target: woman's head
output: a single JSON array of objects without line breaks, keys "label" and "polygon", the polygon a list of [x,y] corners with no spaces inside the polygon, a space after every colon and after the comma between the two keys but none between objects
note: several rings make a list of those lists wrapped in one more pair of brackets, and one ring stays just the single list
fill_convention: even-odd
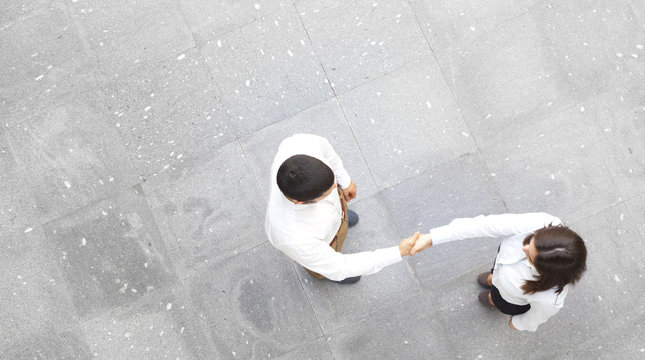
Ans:
[{"label": "woman's head", "polygon": [[534,266],[540,275],[535,281],[526,281],[522,288],[526,294],[530,294],[556,287],[559,294],[567,284],[574,284],[579,280],[586,269],[587,250],[584,242],[579,235],[567,227],[563,226],[549,226],[536,231],[524,239],[524,245],[523,249],[528,259]]}]

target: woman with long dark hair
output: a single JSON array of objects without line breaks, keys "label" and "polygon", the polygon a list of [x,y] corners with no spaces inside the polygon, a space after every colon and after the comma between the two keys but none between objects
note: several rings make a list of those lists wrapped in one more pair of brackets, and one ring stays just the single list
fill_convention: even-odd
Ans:
[{"label": "woman with long dark hair", "polygon": [[411,255],[433,245],[461,239],[488,237],[503,237],[492,270],[478,275],[477,283],[488,289],[479,293],[479,300],[486,306],[493,306],[503,313],[511,316],[509,324],[512,329],[534,331],[562,308],[570,286],[579,281],[586,268],[587,249],[582,238],[572,230],[562,224],[558,218],[545,213],[529,213],[480,216],[473,218],[455,219],[448,225],[432,229],[429,233],[420,237],[411,251]]}]

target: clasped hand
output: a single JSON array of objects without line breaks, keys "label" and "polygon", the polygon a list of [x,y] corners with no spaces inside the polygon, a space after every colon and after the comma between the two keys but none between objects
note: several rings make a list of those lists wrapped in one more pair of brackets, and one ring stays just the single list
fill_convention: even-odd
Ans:
[{"label": "clasped hand", "polygon": [[414,232],[416,233],[412,236],[402,240],[399,246],[400,256],[413,255],[419,252],[432,246],[432,238],[430,233],[424,234],[419,233],[421,232]]}]

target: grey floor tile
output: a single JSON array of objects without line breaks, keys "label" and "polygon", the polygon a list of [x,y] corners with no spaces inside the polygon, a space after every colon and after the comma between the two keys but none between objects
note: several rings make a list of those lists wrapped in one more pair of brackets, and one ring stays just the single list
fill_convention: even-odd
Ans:
[{"label": "grey floor tile", "polygon": [[[358,283],[350,285],[342,285],[326,280],[317,280],[311,277],[300,265],[296,264],[300,278],[320,324],[325,334],[357,321],[383,309],[398,304],[404,299],[400,294],[405,293],[406,297],[418,294],[421,290],[412,273],[406,263],[409,258],[404,257],[403,262],[392,265],[375,274],[364,276]],[[347,254],[398,246],[402,237],[398,235],[380,196],[375,195],[357,202],[351,206],[360,216],[359,223],[350,230],[341,252]],[[403,236],[409,237],[413,233]]]},{"label": "grey floor tile", "polygon": [[368,197],[377,192],[377,188],[352,132],[336,99],[334,98],[306,110],[298,114],[267,127],[241,139],[242,145],[264,195],[268,200],[270,188],[270,168],[280,143],[286,138],[296,133],[309,133],[322,136],[329,140],[332,146],[343,162],[344,166],[357,186],[357,199]]},{"label": "grey floor tile", "polygon": [[339,96],[339,100],[366,160],[380,189],[391,186],[441,163],[474,150],[475,144],[460,114],[436,62],[430,59],[421,63],[409,66],[352,90]]},{"label": "grey floor tile", "polygon": [[213,358],[213,350],[194,316],[194,310],[182,297],[183,290],[179,288],[173,291],[166,291],[153,297],[148,297],[131,305],[82,323],[82,329],[95,359],[201,359]]},{"label": "grey floor tile", "polygon": [[32,190],[39,213],[39,221],[43,223],[64,215],[132,185],[138,181],[135,171],[115,129],[104,121],[109,111],[103,102],[103,98],[98,91],[90,91],[80,97],[72,96],[61,98],[59,102],[42,112],[30,117],[19,128],[10,128],[7,139],[19,165],[25,169],[26,182]]},{"label": "grey floor tile", "polygon": [[300,20],[293,6],[289,6],[277,11],[221,36],[216,37],[201,45],[201,50],[211,67],[225,107],[232,117],[237,134],[240,137],[306,109],[332,97],[332,91]]},{"label": "grey floor tile", "polygon": [[610,360],[615,359],[636,360],[645,358],[645,344],[642,342],[645,337],[645,315],[640,315],[621,327],[604,333],[600,336],[593,337],[579,347],[587,349],[592,359],[603,359]]},{"label": "grey floor tile", "polygon": [[234,140],[235,134],[228,116],[220,103],[211,73],[202,56],[196,49],[191,49],[177,57],[173,57],[154,65],[139,64],[135,74],[107,83],[104,90],[111,111],[109,118],[124,140],[133,161],[143,181],[158,184],[164,184],[192,173],[195,167],[208,161],[207,154],[217,148]]},{"label": "grey floor tile", "polygon": [[[44,351],[46,347],[56,345],[46,339],[46,334],[52,335],[66,332],[75,326],[79,320],[65,285],[63,276],[56,266],[56,259],[47,249],[47,243],[41,228],[17,226],[14,232],[4,228],[0,233],[3,255],[0,261],[0,292],[3,304],[0,308],[0,317],[3,322],[0,340],[0,354],[19,352]],[[46,345],[42,349],[39,343],[32,340],[43,334]],[[61,346],[66,342],[61,340]]]},{"label": "grey floor tile", "polygon": [[642,215],[645,214],[645,193],[644,195],[638,196],[628,200],[625,203],[637,223],[637,226],[640,232],[641,239],[645,239],[645,216]]},{"label": "grey floor tile", "polygon": [[161,187],[146,187],[150,204],[162,232],[170,243],[168,248],[172,250],[172,258],[183,271],[189,270],[202,263],[214,263],[267,241],[263,225],[266,206],[238,143],[234,142],[213,152],[209,162],[197,169],[195,175]]},{"label": "grey floor tile", "polygon": [[529,15],[523,15],[511,19],[491,28],[480,29],[462,42],[455,44],[447,51],[437,53],[437,59],[472,134],[479,145],[493,144],[509,136],[509,131],[516,131],[533,123],[537,120],[554,114],[571,105],[574,101],[565,81],[557,76],[558,67],[544,56],[543,36],[539,28]]},{"label": "grey floor tile", "polygon": [[337,94],[397,69],[408,63],[413,63],[427,58],[430,53],[430,49],[410,7],[409,2],[400,0],[351,2],[335,0],[303,1],[296,4],[302,20],[329,79]]},{"label": "grey floor tile", "polygon": [[307,344],[300,348],[286,354],[277,358],[280,360],[332,360],[334,359],[326,343],[326,339],[323,337],[311,343]]},{"label": "grey floor tile", "polygon": [[[464,156],[431,169],[390,189],[383,190],[383,197],[388,210],[402,235],[419,231],[423,233],[429,232],[431,228],[446,225],[455,218],[502,213],[508,212],[498,191],[494,178],[490,175],[478,153]],[[492,263],[499,245],[500,239],[471,239],[439,245],[413,256],[409,261],[421,284],[426,288],[432,288],[479,265]]]},{"label": "grey floor tile", "polygon": [[293,6],[291,2],[285,1],[276,1],[260,0],[253,2],[232,2],[224,0],[215,1],[201,0],[179,0],[178,2],[183,12],[195,40],[199,44],[249,23],[275,11],[288,7]]},{"label": "grey floor tile", "polygon": [[134,302],[142,296],[170,284],[175,277],[171,262],[160,238],[160,234],[141,188],[138,185],[116,196],[95,203],[78,212],[49,223],[44,227],[51,251],[57,259],[78,314],[84,320],[97,316],[116,307]]},{"label": "grey floor tile", "polygon": [[285,354],[302,346],[321,336],[321,332],[290,261],[269,244],[264,244],[222,263],[210,264],[202,269],[187,285],[198,316],[203,319],[204,324],[210,331],[210,337],[216,348],[218,358],[271,358]]},{"label": "grey floor tile", "polygon": [[96,75],[95,62],[84,48],[83,40],[76,30],[73,19],[69,16],[64,2],[54,1],[40,4],[21,2],[8,2],[2,9],[14,14],[21,13],[0,24],[0,61],[3,69],[0,73],[0,103],[3,109],[3,122],[8,125],[21,124],[24,117],[46,108],[48,104],[63,95],[82,93],[88,86],[96,83]]},{"label": "grey floor tile", "polygon": [[473,41],[481,35],[483,30],[489,30],[525,13],[529,5],[536,1],[530,0],[496,0],[487,2],[487,6],[480,6],[476,3],[468,0],[411,0],[411,6],[435,53],[445,53],[457,50],[459,45]]},{"label": "grey floor tile", "polygon": [[81,332],[77,330],[62,332],[48,332],[41,334],[32,336],[15,343],[12,349],[5,353],[0,353],[1,355],[14,360],[51,359],[87,359],[93,357]]},{"label": "grey floor tile", "polygon": [[20,234],[28,228],[34,229],[39,223],[38,218],[31,187],[25,185],[27,178],[23,167],[18,164],[15,155],[10,146],[10,142],[8,132],[3,129],[0,132],[0,227],[0,233],[5,235],[14,234]]},{"label": "grey floor tile", "polygon": [[551,4],[539,4],[531,9],[530,15],[544,41],[540,46],[543,60],[553,65],[558,70],[550,75],[564,83],[576,100],[581,101],[632,80],[642,81],[645,77],[645,53],[642,48],[645,41],[645,30],[640,23],[628,1],[619,0],[608,2],[567,0]]},{"label": "grey floor tile", "polygon": [[642,158],[645,153],[645,126],[642,120],[645,116],[645,87],[641,81],[607,92],[582,104],[585,110],[582,117],[589,128],[606,165],[610,171],[623,197],[628,199],[638,194],[645,192],[645,163]]},{"label": "grey floor tile", "polygon": [[566,222],[571,222],[588,216],[617,202],[619,198],[617,189],[586,127],[579,125],[584,124],[578,108],[571,108],[553,117],[539,122],[514,133],[511,139],[498,145],[482,148],[482,153],[490,171],[494,174],[505,202],[511,212],[545,211],[559,217]]},{"label": "grey floor tile", "polygon": [[434,312],[435,306],[424,293],[416,296],[409,297],[401,304],[381,311],[363,320],[334,332],[328,336],[329,345],[335,358],[340,359],[393,359],[402,357],[412,359],[442,359],[455,358],[452,346],[446,341],[445,330],[442,325],[437,319]]},{"label": "grey floor tile", "polygon": [[105,77],[110,78],[126,76],[136,70],[138,63],[153,65],[162,59],[172,55],[176,55],[196,45],[177,3],[172,0],[145,0],[124,4],[101,0],[71,1],[68,9],[74,18],[75,26],[83,40],[84,47],[88,49],[98,61],[97,67]]},{"label": "grey floor tile", "polygon": [[11,2],[6,3],[0,11],[0,21],[1,27],[10,26],[11,21],[23,15],[27,14],[35,10],[45,7],[50,0],[34,0],[25,2],[21,1]]}]

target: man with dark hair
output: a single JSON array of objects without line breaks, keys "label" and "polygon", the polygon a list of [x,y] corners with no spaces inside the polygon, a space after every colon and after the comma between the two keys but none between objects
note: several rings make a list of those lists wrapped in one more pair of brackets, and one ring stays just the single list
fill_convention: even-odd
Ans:
[{"label": "man with dark hair", "polygon": [[326,278],[344,284],[356,283],[364,275],[372,274],[391,264],[401,261],[402,257],[408,255],[420,233],[403,240],[398,246],[353,254],[344,254],[340,252],[349,228],[358,223],[358,215],[347,208],[347,203],[356,197],[356,186],[345,169],[341,160],[325,138],[309,134],[298,134],[285,139],[280,145],[271,168],[271,190],[265,222],[265,230],[272,245],[303,266],[314,277],[318,279]]}]

